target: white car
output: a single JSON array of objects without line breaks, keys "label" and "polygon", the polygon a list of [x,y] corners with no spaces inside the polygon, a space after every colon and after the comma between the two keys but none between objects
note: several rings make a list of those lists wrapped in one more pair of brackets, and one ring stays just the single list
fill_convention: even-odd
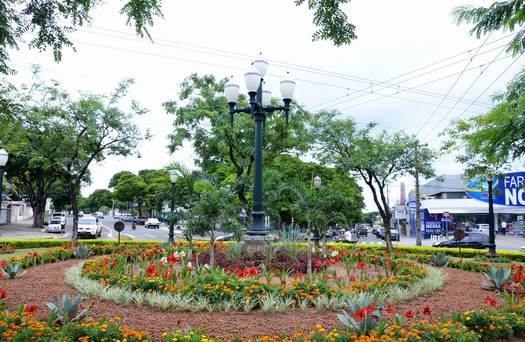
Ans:
[{"label": "white car", "polygon": [[476,224],[472,231],[475,232],[484,233],[489,231],[489,224]]},{"label": "white car", "polygon": [[525,252],[525,246],[523,246],[519,249],[523,252]]},{"label": "white car", "polygon": [[48,232],[53,232],[64,233],[65,231],[65,222],[64,224],[60,217],[55,217],[57,218],[52,218],[46,230]]},{"label": "white car", "polygon": [[61,223],[64,227],[65,229],[66,222],[66,218],[67,216],[65,212],[56,212],[52,214],[52,219],[50,220],[60,219],[61,221]]},{"label": "white car", "polygon": [[88,237],[95,238],[101,236],[102,226],[100,221],[96,217],[92,216],[84,216],[79,218],[78,229],[78,233],[79,237]]},{"label": "white car", "polygon": [[160,222],[158,219],[154,218],[150,218],[145,221],[145,228],[149,228],[158,229],[160,228]]}]

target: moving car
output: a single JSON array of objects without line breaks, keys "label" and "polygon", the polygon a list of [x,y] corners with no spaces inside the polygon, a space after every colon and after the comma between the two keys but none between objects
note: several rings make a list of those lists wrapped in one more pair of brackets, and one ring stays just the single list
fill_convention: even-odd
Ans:
[{"label": "moving car", "polygon": [[234,234],[232,233],[228,234],[225,235],[221,236],[220,236],[216,238],[216,241],[230,241],[234,239]]},{"label": "moving car", "polygon": [[523,246],[519,249],[523,252],[525,252],[525,246]]},{"label": "moving car", "polygon": [[481,249],[486,248],[489,243],[489,239],[488,235],[474,232],[470,232],[466,234],[464,239],[459,242],[453,239],[433,242],[433,247],[455,247],[472,248]]},{"label": "moving car", "polygon": [[56,217],[51,219],[48,226],[46,230],[48,232],[53,232],[64,233],[65,231],[65,224],[61,223],[63,222],[60,217]]},{"label": "moving car", "polygon": [[133,219],[133,222],[137,225],[145,225],[145,221],[146,222],[148,218],[143,216],[138,216]]},{"label": "moving car", "polygon": [[144,224],[145,228],[150,229],[148,228],[159,229],[160,227],[160,222],[158,219],[154,218],[150,218],[146,220]]},{"label": "moving car", "polygon": [[93,216],[84,216],[79,218],[78,229],[78,233],[79,237],[88,237],[95,238],[101,236],[102,226],[100,220]]},{"label": "moving car", "polygon": [[104,219],[104,214],[102,212],[98,211],[95,213],[95,216],[99,219]]},{"label": "moving car", "polygon": [[121,214],[119,218],[121,221],[126,222],[132,222],[134,218],[135,217],[131,214],[125,213],[127,214]]}]

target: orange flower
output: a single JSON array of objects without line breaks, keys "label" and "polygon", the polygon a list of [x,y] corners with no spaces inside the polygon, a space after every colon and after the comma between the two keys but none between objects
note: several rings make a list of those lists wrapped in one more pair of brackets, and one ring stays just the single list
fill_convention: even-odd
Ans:
[{"label": "orange flower", "polygon": [[27,314],[32,314],[39,310],[39,307],[36,305],[26,305],[24,308],[24,313]]}]

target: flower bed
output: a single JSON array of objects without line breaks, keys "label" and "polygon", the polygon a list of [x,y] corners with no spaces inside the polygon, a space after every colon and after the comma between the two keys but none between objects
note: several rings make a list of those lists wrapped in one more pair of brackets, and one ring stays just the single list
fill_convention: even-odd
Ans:
[{"label": "flower bed", "polygon": [[[217,253],[220,267],[211,268],[200,263],[208,261],[204,245],[201,251],[196,251],[192,260],[188,258],[182,245],[168,248],[129,248],[106,257],[87,261],[84,266],[81,273],[83,277],[100,282],[105,287],[115,287],[141,293],[155,293],[182,296],[177,298],[182,302],[193,301],[206,310],[210,304],[226,310],[241,309],[248,311],[258,307],[264,310],[274,309],[280,311],[293,307],[322,306],[335,309],[343,305],[348,297],[363,292],[379,293],[393,287],[405,289],[427,275],[428,270],[418,263],[404,258],[400,255],[377,253],[356,249],[352,251],[332,251],[325,260],[318,255],[314,260],[314,273],[308,275],[302,272],[306,261],[302,260],[303,254],[296,256],[300,260],[283,262],[285,251],[280,250],[275,253],[275,259],[264,259],[263,257],[231,258],[232,264],[226,263],[226,255],[231,252],[226,245],[218,245]],[[291,266],[283,270],[282,264]],[[299,265],[300,269],[294,269],[293,265]]]}]

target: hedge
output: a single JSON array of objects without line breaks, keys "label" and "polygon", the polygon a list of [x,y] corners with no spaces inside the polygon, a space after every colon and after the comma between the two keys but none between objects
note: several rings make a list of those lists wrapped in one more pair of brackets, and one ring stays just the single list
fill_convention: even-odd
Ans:
[{"label": "hedge", "polygon": [[[395,246],[394,250],[399,251],[403,251],[407,253],[426,254],[431,254],[437,252],[442,252],[450,256],[469,257],[481,256],[486,254],[486,250],[482,249],[461,249],[461,254],[457,248],[439,248],[424,246]],[[17,249],[34,248],[57,247],[71,242],[70,240],[49,238],[47,239],[0,239],[0,245],[4,244],[15,247]],[[355,244],[339,243],[327,243],[327,246],[340,249],[357,248],[380,250],[386,249],[386,245]],[[514,261],[525,262],[525,252],[504,250],[497,250],[498,255],[502,256]],[[117,240],[102,240],[79,240],[79,244],[96,245],[113,245],[117,244]],[[134,244],[153,245],[165,242],[160,240],[123,240],[120,244]],[[180,242],[185,243],[182,239]]]}]

